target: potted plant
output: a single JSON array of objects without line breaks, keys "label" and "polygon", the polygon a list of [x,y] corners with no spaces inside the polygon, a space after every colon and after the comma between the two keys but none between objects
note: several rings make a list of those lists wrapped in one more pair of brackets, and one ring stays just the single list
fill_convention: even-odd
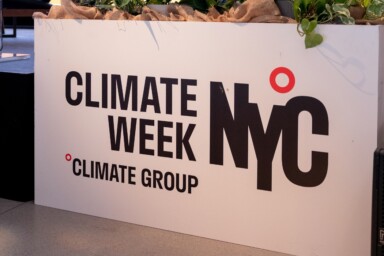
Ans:
[{"label": "potted plant", "polygon": [[[310,48],[315,47],[323,42],[323,36],[316,32],[317,24],[342,24],[349,25],[358,23],[361,24],[383,24],[382,17],[384,17],[384,0],[274,0],[282,16],[288,17],[297,23],[297,30],[300,36],[304,37],[305,48]],[[67,0],[73,2],[77,5],[84,6],[95,7],[100,11],[104,13],[110,10],[115,9],[134,15],[140,14],[146,5],[162,14],[167,15],[166,7],[170,4],[174,4],[186,6],[193,11],[195,10],[201,13],[206,14],[213,10],[218,14],[228,13],[232,11],[242,4],[248,4],[247,0]],[[250,22],[266,22],[263,20],[253,21]]]},{"label": "potted plant", "polygon": [[305,37],[305,47],[310,48],[314,47],[322,43],[323,39],[322,35],[318,34],[315,30],[318,24],[334,23],[335,24],[354,24],[355,22],[354,18],[350,14],[349,8],[351,4],[346,1],[344,2],[341,1],[339,2],[331,0],[293,0],[293,11],[295,20],[298,22],[298,32],[300,35]]},{"label": "potted plant", "polygon": [[147,4],[166,4],[175,3],[192,7],[195,10],[205,13],[211,8],[215,8],[218,12],[222,13],[229,10],[232,7],[238,3],[242,3],[246,1],[247,0],[148,0]]}]

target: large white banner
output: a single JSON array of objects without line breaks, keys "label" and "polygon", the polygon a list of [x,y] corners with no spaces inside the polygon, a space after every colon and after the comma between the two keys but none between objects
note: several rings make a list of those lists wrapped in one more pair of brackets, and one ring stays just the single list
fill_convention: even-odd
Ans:
[{"label": "large white banner", "polygon": [[380,64],[382,26],[319,26],[325,42],[314,49],[305,49],[303,39],[298,35],[295,24],[255,24],[73,20],[39,20],[35,21],[35,203],[42,205],[189,234],[301,256],[365,256],[370,254],[373,153],[380,141],[379,86],[382,82]]}]

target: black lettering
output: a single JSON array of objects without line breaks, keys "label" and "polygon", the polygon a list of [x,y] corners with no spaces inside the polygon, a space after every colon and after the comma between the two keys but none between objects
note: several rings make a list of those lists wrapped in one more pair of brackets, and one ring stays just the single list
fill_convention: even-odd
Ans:
[{"label": "black lettering", "polygon": [[102,166],[100,162],[96,162],[95,168],[96,170],[96,179],[99,179],[106,180],[108,176],[108,163],[103,163]]},{"label": "black lettering", "polygon": [[176,123],[176,158],[178,159],[182,159],[183,151],[183,146],[185,150],[190,161],[196,161],[194,154],[190,145],[189,140],[196,125],[194,124],[189,124],[187,129],[184,135],[183,134],[183,123]]},{"label": "black lettering", "polygon": [[125,170],[127,170],[127,166],[121,165],[117,166],[119,167],[121,175],[121,183],[125,183]]},{"label": "black lettering", "polygon": [[[131,95],[132,105],[131,103],[132,109],[132,111],[137,111],[138,99],[137,92],[138,80],[137,76],[128,76],[125,90],[125,94],[124,94],[120,75],[112,74],[111,77],[111,108],[116,110],[117,106],[117,99],[119,99],[120,105],[120,109],[122,110],[126,110],[128,109],[129,99]],[[132,96],[131,94],[132,91]]]},{"label": "black lettering", "polygon": [[236,86],[235,103],[235,114],[233,118],[226,96],[222,82],[212,82],[210,87],[211,91],[210,107],[211,111],[210,118],[210,164],[223,165],[224,133],[225,132],[233,158],[234,162],[237,167],[244,168],[248,167],[248,120],[251,115],[248,115],[246,105],[243,104],[248,102],[247,91],[243,90],[248,90],[248,86]]},{"label": "black lettering", "polygon": [[86,106],[89,107],[99,107],[99,102],[95,101],[92,100],[92,88],[91,79],[91,73],[86,73]]},{"label": "black lettering", "polygon": [[108,108],[108,74],[102,74],[102,108]]},{"label": "black lettering", "polygon": [[[140,112],[146,112],[149,105],[153,105],[155,113],[160,113],[160,107],[158,94],[157,89],[156,81],[155,77],[146,77],[144,87],[142,102],[141,108]],[[150,90],[152,94],[152,98],[149,97],[150,92]]]},{"label": "black lettering", "polygon": [[172,191],[174,189],[175,185],[175,178],[173,174],[174,173],[168,172],[167,171],[164,175],[164,185],[165,189],[170,190],[168,191]]},{"label": "black lettering", "polygon": [[135,185],[136,183],[134,179],[135,179],[135,175],[136,176],[134,172],[136,169],[135,167],[129,166],[128,169],[128,184],[130,184]]},{"label": "black lettering", "polygon": [[173,157],[173,153],[164,149],[164,146],[165,142],[172,142],[172,136],[166,136],[164,133],[165,128],[171,128],[173,127],[173,123],[172,122],[162,121],[158,121],[158,156],[171,158]]},{"label": "black lettering", "polygon": [[258,105],[254,103],[249,103],[249,88],[248,84],[235,84],[234,117],[233,117],[221,82],[211,82],[211,101],[210,152],[210,164],[216,164],[223,165],[223,148],[224,132],[225,132],[236,167],[248,168],[248,127],[251,136],[257,160],[257,188],[263,190],[272,191],[272,164],[279,139],[282,133],[282,159],[284,171],[288,179],[294,184],[307,187],[316,186],[322,183],[326,176],[328,165],[328,153],[312,151],[312,168],[307,172],[302,172],[298,166],[298,130],[299,114],[303,111],[308,111],[312,116],[313,134],[328,135],[328,129],[329,129],[327,112],[323,104],[315,98],[307,97],[296,97],[287,102],[287,106],[273,106],[269,121],[265,130],[264,128],[259,110]]},{"label": "black lettering", "polygon": [[111,173],[110,176],[109,181],[112,181],[114,178],[116,182],[119,182],[119,179],[117,170],[117,166],[114,164],[112,164],[110,172]]},{"label": "black lettering", "polygon": [[146,168],[142,170],[141,181],[143,186],[146,187],[151,187],[151,171],[148,169]]},{"label": "black lettering", "polygon": [[182,193],[186,191],[187,183],[186,176],[188,176],[184,174],[182,175],[182,179],[181,181],[180,174],[177,173],[176,176],[176,188],[178,192]]},{"label": "black lettering", "polygon": [[74,160],[73,158],[72,167],[72,168],[74,175],[79,176],[80,176],[82,171],[81,166],[81,160],[80,160],[76,158]]},{"label": "black lettering", "polygon": [[181,79],[181,115],[186,116],[191,116],[196,117],[197,115],[197,111],[188,109],[188,101],[196,101],[196,95],[194,94],[188,94],[188,86],[196,86],[197,84],[197,80],[187,79]]},{"label": "black lettering", "polygon": [[80,74],[78,72],[72,71],[68,73],[65,80],[65,93],[66,99],[69,104],[73,106],[76,106],[80,104],[82,100],[83,95],[82,92],[78,92],[75,94],[75,98],[72,98],[72,82],[71,84],[72,78],[75,78],[77,83],[76,85],[78,86],[82,86],[83,84],[82,78]]},{"label": "black lettering", "polygon": [[[83,173],[83,177],[85,177],[89,178],[90,176],[91,175],[87,174],[87,171],[86,160],[83,160],[83,170],[82,168]],[[91,161],[91,167],[93,165],[93,161]]]},{"label": "black lettering", "polygon": [[150,133],[147,133],[146,128],[148,126],[154,126],[154,120],[144,119],[140,119],[140,154],[150,155],[154,155],[154,150],[152,149],[147,148],[146,143],[146,141],[153,141],[154,139],[154,135]]},{"label": "black lettering", "polygon": [[192,188],[194,188],[198,186],[198,178],[195,176],[189,175],[188,178],[188,193],[191,194],[192,192]]},{"label": "black lettering", "polygon": [[301,171],[298,165],[298,127],[299,115],[302,111],[306,111],[310,113],[312,117],[312,133],[320,135],[328,135],[329,131],[329,123],[327,111],[323,104],[318,100],[311,97],[302,96],[293,98],[286,103],[286,111],[287,113],[283,132],[282,149],[282,159],[283,167],[286,177],[294,184],[305,187],[312,187],[320,185],[324,180],[327,174],[328,166],[328,153],[315,151],[312,151],[312,164],[311,169],[306,172]]},{"label": "black lettering", "polygon": [[[135,118],[131,118],[131,121],[130,132],[128,135],[128,130],[126,118],[124,117],[118,117],[117,120],[117,124],[115,129],[114,122],[114,117],[112,116],[108,116],[108,121],[110,134],[110,138],[111,150],[117,151],[121,150],[120,149],[121,138],[123,135],[124,147],[125,152],[129,152],[132,153],[134,149],[134,145],[136,129],[136,125],[137,119]],[[128,136],[129,134],[129,138],[128,140]]]},{"label": "black lettering", "polygon": [[160,78],[160,83],[161,83],[165,84],[166,88],[166,114],[172,114],[173,107],[172,105],[173,99],[172,101],[173,95],[173,85],[177,85],[178,84],[178,80],[175,78]]},{"label": "black lettering", "polygon": [[163,176],[162,172],[157,170],[153,170],[153,187],[155,188],[160,187],[158,188],[163,189],[161,182],[161,181],[163,177]]}]

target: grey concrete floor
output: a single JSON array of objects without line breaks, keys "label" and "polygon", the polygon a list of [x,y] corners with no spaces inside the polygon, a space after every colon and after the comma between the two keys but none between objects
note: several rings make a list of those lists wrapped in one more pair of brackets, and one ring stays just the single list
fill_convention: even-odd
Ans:
[{"label": "grey concrete floor", "polygon": [[173,232],[107,219],[36,205],[33,201],[27,202],[19,202],[0,198],[0,256],[7,256],[88,256],[97,255],[102,256],[145,255],[168,256],[180,255],[225,256],[286,256],[288,255],[255,248]]}]

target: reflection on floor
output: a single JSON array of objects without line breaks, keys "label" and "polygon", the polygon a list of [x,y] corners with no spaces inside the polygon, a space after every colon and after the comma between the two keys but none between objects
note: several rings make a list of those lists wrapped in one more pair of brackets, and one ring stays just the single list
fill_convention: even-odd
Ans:
[{"label": "reflection on floor", "polygon": [[33,201],[25,202],[14,201],[0,198],[0,255],[9,256],[87,256],[97,255],[102,256],[148,255],[165,256],[193,256],[248,256],[288,256],[284,254],[193,236],[117,221],[87,215],[36,205]]}]

